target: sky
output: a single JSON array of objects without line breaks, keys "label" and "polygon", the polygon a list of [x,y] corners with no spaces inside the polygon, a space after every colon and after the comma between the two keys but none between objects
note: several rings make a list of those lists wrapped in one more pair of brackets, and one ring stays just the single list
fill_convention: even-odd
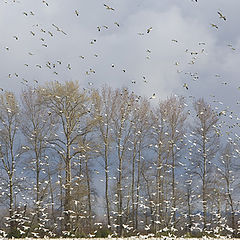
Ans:
[{"label": "sky", "polygon": [[[172,0],[46,0],[0,0],[0,28],[1,32],[0,49],[0,87],[4,90],[19,92],[26,84],[31,85],[43,84],[49,81],[57,81],[62,82],[71,80],[78,81],[82,87],[93,87],[98,88],[106,83],[114,88],[119,87],[127,87],[138,94],[150,98],[154,93],[157,98],[151,100],[156,102],[173,94],[182,95],[187,98],[198,97],[204,97],[216,105],[220,103],[219,108],[225,109],[228,105],[237,112],[239,108],[240,96],[239,66],[240,58],[240,32],[238,26],[240,19],[239,11],[240,4],[239,0]],[[220,18],[219,12],[227,19]]]}]

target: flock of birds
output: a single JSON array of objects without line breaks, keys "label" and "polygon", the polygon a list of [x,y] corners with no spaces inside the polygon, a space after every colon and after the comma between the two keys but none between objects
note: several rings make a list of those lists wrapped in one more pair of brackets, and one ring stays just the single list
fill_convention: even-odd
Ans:
[{"label": "flock of birds", "polygon": [[[18,68],[21,73],[13,69],[5,76],[5,81],[15,81],[25,86],[41,84],[44,80],[34,74],[34,79],[25,77],[24,72],[31,72],[34,68],[40,71],[52,73],[52,79],[56,79],[60,81],[61,75],[68,76],[69,71],[72,71],[76,64],[73,62],[68,62],[63,58],[66,56],[62,56],[62,59],[48,60],[41,63],[34,63],[36,54],[34,51],[27,51],[28,62],[23,62]],[[207,47],[208,43],[200,41],[196,47],[197,50],[192,50],[188,48],[185,48],[184,53],[187,57],[187,63],[183,64],[177,60],[173,64],[177,73],[181,75],[181,79],[189,78],[193,81],[186,81],[182,83],[182,89],[180,92],[187,96],[191,100],[195,98],[191,93],[191,86],[196,82],[200,81],[200,73],[198,72],[191,71],[191,67],[196,65],[199,60],[207,55]],[[232,106],[226,106],[221,99],[214,95],[210,95],[210,99],[219,115],[223,119],[219,126],[226,130],[225,132],[230,142],[234,138],[240,139],[239,134],[236,132],[239,131],[239,115],[232,108]],[[35,42],[44,49],[48,49],[53,42],[56,35],[60,38],[64,38],[71,37],[67,29],[64,29],[56,23],[52,23],[46,27],[39,23],[35,23],[28,33]],[[141,77],[137,79],[132,79],[129,81],[129,85],[133,90],[138,87],[139,82],[145,86],[151,85],[151,75],[149,74],[140,73]],[[97,76],[97,70],[90,64],[84,71],[84,79],[86,79],[88,87],[92,88],[99,84],[92,80],[92,76]],[[123,23],[118,21],[114,21],[106,25],[95,26],[95,36],[111,29],[111,25],[116,29],[120,29]],[[109,64],[109,69],[120,69],[121,73],[123,73],[122,78],[129,78],[128,73],[130,69],[120,66],[116,63]],[[135,32],[135,35],[140,38],[152,34],[155,30],[153,26],[149,26],[141,32]],[[22,12],[22,17],[31,18],[36,18],[37,14],[39,14],[31,10]],[[147,46],[144,48],[146,61],[151,60],[152,51],[151,46]],[[105,10],[113,13],[113,14],[119,10],[109,4],[103,3],[102,6]],[[14,45],[12,46],[3,46],[3,50],[14,58]],[[228,19],[222,11],[218,10],[215,12],[221,21],[226,22]],[[18,33],[10,37],[17,42],[22,42],[21,28]],[[150,101],[158,99],[157,89],[156,89],[148,96],[147,96]],[[176,46],[182,45],[181,41],[177,39],[169,39],[169,44]],[[90,47],[97,45],[98,41],[98,37],[89,39],[88,43]],[[77,9],[72,9],[72,15],[77,18],[81,18],[81,10]],[[98,54],[97,48],[94,48],[93,58],[104,61],[99,52]],[[2,3],[11,4],[21,4],[21,0],[3,0]],[[214,29],[220,31],[220,26],[213,22],[209,23],[209,27]],[[51,2],[49,1],[41,0],[44,7],[51,8]],[[86,61],[86,59],[91,57],[84,55],[78,55],[78,59],[81,61]],[[9,84],[3,84],[0,89],[3,93],[6,90],[12,90],[2,86],[6,86]],[[225,87],[230,84],[226,81],[221,80],[220,85]],[[212,74],[217,80],[222,78],[220,74],[214,73]],[[236,48],[231,44],[227,44],[227,47],[236,52]],[[183,67],[187,64],[189,71],[185,71]],[[186,136],[192,145],[191,136]],[[197,4],[199,0],[191,0]],[[236,103],[240,105],[240,101]],[[191,110],[189,110],[189,114],[191,114]]]}]

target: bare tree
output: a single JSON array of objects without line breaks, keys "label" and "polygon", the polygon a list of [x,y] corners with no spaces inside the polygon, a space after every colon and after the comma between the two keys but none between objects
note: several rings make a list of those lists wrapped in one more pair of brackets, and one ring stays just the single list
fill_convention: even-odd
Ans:
[{"label": "bare tree", "polygon": [[209,192],[208,192],[210,180],[211,165],[211,161],[214,157],[219,148],[219,136],[216,131],[216,125],[219,119],[216,113],[212,109],[210,105],[206,103],[203,99],[200,99],[194,103],[194,107],[196,114],[195,124],[192,129],[193,141],[196,146],[193,162],[194,167],[193,172],[196,176],[198,176],[201,182],[201,189],[203,217],[203,229],[205,232],[207,225],[207,204]]},{"label": "bare tree", "polygon": [[128,89],[122,89],[120,90],[116,90],[114,94],[116,95],[117,99],[117,103],[118,103],[112,118],[113,122],[113,128],[114,136],[116,144],[118,164],[117,171],[118,171],[117,182],[117,223],[118,235],[121,236],[123,235],[123,191],[123,164],[125,163],[127,155],[130,136],[132,129],[131,115],[134,102],[135,99],[133,94],[129,94]]},{"label": "bare tree", "polygon": [[89,101],[89,97],[86,91],[81,91],[77,82],[68,81],[63,84],[58,83],[60,82],[52,82],[46,85],[46,87],[41,89],[41,93],[48,107],[50,112],[54,114],[59,120],[60,124],[59,125],[60,131],[59,135],[56,135],[54,139],[50,140],[49,142],[61,157],[65,164],[65,186],[64,209],[64,224],[66,233],[71,230],[71,226],[72,200],[71,192],[72,188],[72,159],[80,153],[82,149],[78,149],[78,143],[82,136],[86,134],[90,131],[94,124],[96,120],[94,118],[93,120],[89,118],[87,122],[85,118],[88,118],[90,111]]},{"label": "bare tree", "polygon": [[[33,214],[33,218],[36,216],[36,222],[38,226],[40,216],[40,209],[42,202],[48,192],[43,187],[43,180],[48,181],[46,180],[48,177],[49,186],[51,186],[51,177],[43,174],[44,167],[48,167],[47,168],[49,174],[49,166],[43,166],[46,165],[45,156],[47,147],[47,141],[53,137],[53,131],[56,130],[53,115],[49,114],[44,104],[42,97],[37,90],[29,87],[23,91],[21,95],[22,103],[22,107],[21,111],[22,119],[21,128],[22,132],[25,137],[28,148],[27,149],[28,156],[31,160],[26,162],[26,164],[31,166],[35,175],[35,184],[32,189],[37,192],[34,199],[34,203],[36,207],[36,215]],[[51,192],[51,197],[53,198],[52,190]]]},{"label": "bare tree", "polygon": [[97,90],[93,96],[94,109],[96,115],[101,116],[97,123],[97,127],[99,132],[99,139],[102,144],[99,149],[101,157],[104,162],[105,180],[105,194],[106,210],[107,222],[109,229],[111,226],[110,210],[109,189],[109,173],[110,169],[109,156],[111,152],[110,148],[113,141],[113,133],[111,132],[112,124],[112,119],[117,103],[116,99],[117,97],[114,92],[110,87],[104,86],[99,93]]},{"label": "bare tree", "polygon": [[160,103],[160,107],[162,115],[163,121],[165,122],[166,130],[165,134],[167,135],[166,140],[168,143],[168,157],[171,161],[167,164],[170,166],[171,174],[171,185],[172,191],[171,202],[171,213],[172,217],[171,221],[173,227],[176,228],[176,222],[177,200],[177,191],[176,186],[177,182],[176,177],[176,169],[179,165],[178,166],[178,161],[180,157],[180,153],[184,148],[184,141],[183,136],[185,132],[185,123],[187,116],[186,112],[184,110],[184,97],[178,97],[172,96],[172,97]]},{"label": "bare tree", "polygon": [[235,235],[237,230],[236,227],[236,210],[237,212],[236,206],[236,202],[234,199],[234,190],[235,180],[234,173],[236,169],[236,165],[234,159],[234,149],[233,144],[229,143],[228,143],[222,151],[217,168],[218,174],[221,177],[224,184],[225,196],[228,206],[229,204],[231,215],[231,227],[233,230],[233,235]]},{"label": "bare tree", "polygon": [[[149,102],[145,99],[138,101],[134,104],[133,115],[132,121],[133,127],[131,139],[132,143],[133,143],[132,160],[131,192],[132,204],[132,215],[133,227],[138,231],[139,215],[139,206],[140,190],[141,184],[140,184],[142,173],[141,175],[141,171],[143,155],[143,151],[147,145],[146,141],[148,140],[149,134],[149,128],[151,128],[150,113],[150,106]],[[136,172],[135,169],[135,164],[136,166]],[[136,174],[136,180],[135,179]],[[135,198],[136,195],[136,200]]]},{"label": "bare tree", "polygon": [[19,158],[24,149],[25,148],[21,149],[18,141],[17,143],[17,135],[19,130],[20,124],[19,108],[18,103],[14,94],[10,92],[6,92],[0,95],[0,124],[1,128],[0,133],[0,148],[1,166],[6,174],[7,178],[6,182],[8,191],[7,196],[8,196],[9,214],[9,237],[14,236],[16,229],[16,223],[14,220],[14,206],[15,192],[14,190],[16,186],[16,165]]}]

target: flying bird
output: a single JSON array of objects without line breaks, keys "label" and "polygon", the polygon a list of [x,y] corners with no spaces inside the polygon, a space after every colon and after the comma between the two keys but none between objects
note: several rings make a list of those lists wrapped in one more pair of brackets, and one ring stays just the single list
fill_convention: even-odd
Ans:
[{"label": "flying bird", "polygon": [[188,90],[189,89],[187,84],[185,82],[183,86],[184,87]]},{"label": "flying bird", "polygon": [[211,26],[217,29],[218,29],[218,26],[215,24],[211,23]]},{"label": "flying bird", "polygon": [[151,27],[147,29],[147,33],[151,33],[150,32],[152,29],[152,27]]},{"label": "flying bird", "polygon": [[79,14],[78,10],[75,10],[76,17],[77,16],[79,16]]},{"label": "flying bird", "polygon": [[225,16],[219,11],[217,12],[221,20],[222,19],[226,21],[227,20],[226,17],[227,16]]},{"label": "flying bird", "polygon": [[44,0],[41,2],[45,3],[46,6],[49,6],[49,4]]},{"label": "flying bird", "polygon": [[116,22],[114,22],[115,25],[119,27],[120,27],[120,24]]},{"label": "flying bird", "polygon": [[103,5],[105,6],[107,10],[111,10],[114,11],[115,9],[111,7],[106,4]]},{"label": "flying bird", "polygon": [[148,99],[155,99],[156,98],[156,94],[154,92],[151,97]]}]

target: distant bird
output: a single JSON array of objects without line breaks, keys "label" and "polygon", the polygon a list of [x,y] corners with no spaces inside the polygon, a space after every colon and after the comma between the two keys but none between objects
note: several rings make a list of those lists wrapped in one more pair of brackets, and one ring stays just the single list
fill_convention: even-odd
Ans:
[{"label": "distant bird", "polygon": [[232,44],[231,44],[226,45],[232,49],[232,50],[236,50],[237,49],[233,47]]},{"label": "distant bird", "polygon": [[20,39],[16,36],[12,36],[17,40]]},{"label": "distant bird", "polygon": [[156,98],[156,94],[154,92],[153,95],[148,99],[155,99]]},{"label": "distant bird", "polygon": [[178,43],[178,40],[174,39],[172,39],[172,41]]},{"label": "distant bird", "polygon": [[49,31],[47,32],[49,33],[51,37],[53,37],[53,33]]},{"label": "distant bird", "polygon": [[226,21],[227,20],[225,16],[219,11],[216,13],[218,13],[220,18]]},{"label": "distant bird", "polygon": [[184,87],[188,90],[189,89],[187,84],[185,82],[183,86]]},{"label": "distant bird", "polygon": [[150,32],[152,29],[152,27],[151,27],[147,29],[147,33],[151,33]]},{"label": "distant bird", "polygon": [[218,29],[218,26],[215,24],[211,23],[211,26],[217,29]]},{"label": "distant bird", "polygon": [[145,34],[143,33],[136,33],[141,36]]},{"label": "distant bird", "polygon": [[94,39],[89,43],[92,44],[96,43],[96,41],[98,40]]},{"label": "distant bird", "polygon": [[105,6],[107,10],[111,10],[114,11],[115,9],[111,7],[106,4],[103,5]]},{"label": "distant bird", "polygon": [[49,6],[49,4],[44,0],[41,2],[45,3],[46,6]]},{"label": "distant bird", "polygon": [[22,13],[26,16],[28,16],[28,13],[24,12]]},{"label": "distant bird", "polygon": [[114,22],[115,25],[119,27],[120,27],[120,24],[116,22]]},{"label": "distant bird", "polygon": [[79,16],[79,14],[78,10],[75,10],[76,17],[77,16]]}]

